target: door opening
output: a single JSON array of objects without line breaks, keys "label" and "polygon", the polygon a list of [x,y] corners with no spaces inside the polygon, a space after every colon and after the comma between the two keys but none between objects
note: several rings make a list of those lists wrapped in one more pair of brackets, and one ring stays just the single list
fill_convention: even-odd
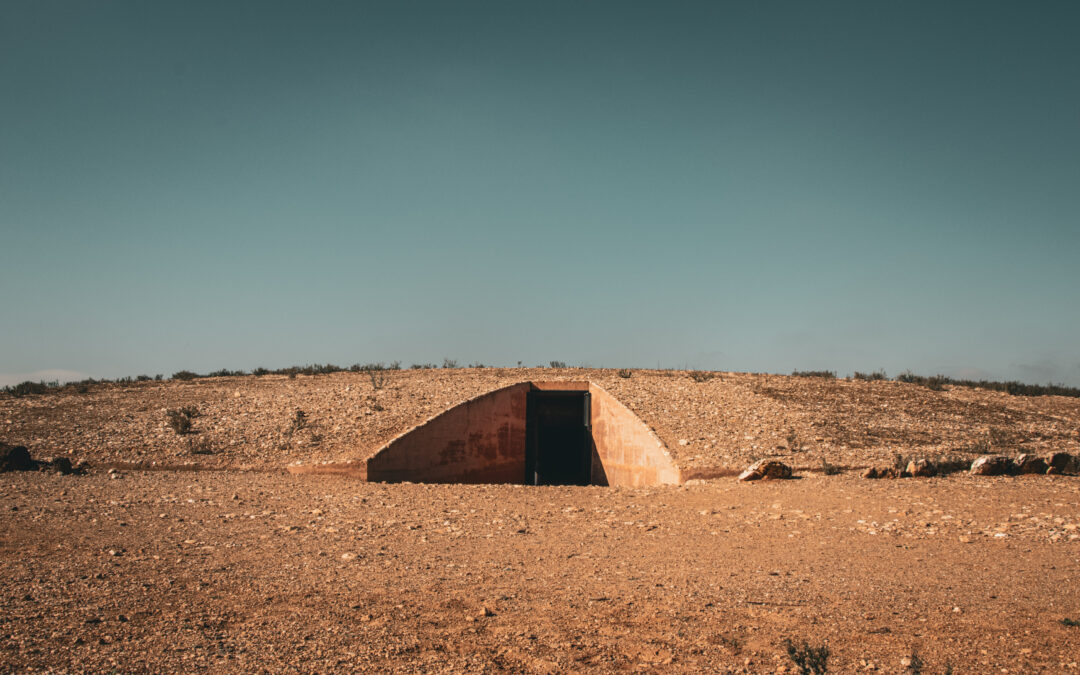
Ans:
[{"label": "door opening", "polygon": [[587,485],[591,483],[592,463],[592,451],[590,395],[587,391],[537,391],[528,392],[526,411],[526,468],[525,483],[532,485]]}]

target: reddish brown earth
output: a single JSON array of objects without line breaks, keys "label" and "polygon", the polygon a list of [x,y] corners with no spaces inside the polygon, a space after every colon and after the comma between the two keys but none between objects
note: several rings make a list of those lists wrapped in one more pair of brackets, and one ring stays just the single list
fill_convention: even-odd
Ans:
[{"label": "reddish brown earth", "polygon": [[[276,468],[290,463],[365,459],[394,437],[461,402],[500,387],[529,380],[592,380],[640,416],[657,433],[687,477],[735,474],[755,459],[775,456],[804,469],[820,467],[822,458],[839,466],[859,467],[891,462],[896,453],[969,460],[987,451],[1044,453],[1051,451],[1080,452],[1080,398],[1026,397],[958,387],[936,392],[918,385],[887,381],[867,382],[721,372],[706,382],[694,382],[685,371],[634,371],[630,378],[620,378],[614,370],[488,368],[388,372],[383,389],[376,390],[365,372],[311,376],[253,376],[95,386],[87,393],[66,392],[18,399],[0,397],[0,441],[29,445],[36,455],[66,454],[99,463],[114,462],[176,464],[193,461],[203,466]],[[166,410],[195,405],[202,415],[194,420],[195,435],[180,438],[167,425]],[[294,434],[289,431],[296,410],[306,412],[309,425]],[[205,442],[214,455],[192,455],[191,440]],[[797,452],[792,452],[788,440],[793,431]]]},{"label": "reddish brown earth", "polygon": [[[742,484],[727,476],[682,486],[647,488],[385,485],[332,476],[291,476],[280,469],[290,462],[363,458],[396,434],[459,401],[513,380],[553,379],[551,370],[394,372],[385,389],[375,392],[364,374],[108,386],[91,392],[0,400],[0,440],[28,445],[35,457],[61,453],[91,462],[83,477],[36,472],[0,474],[0,670],[249,671],[551,672],[640,670],[652,672],[793,672],[783,640],[830,646],[829,672],[903,672],[915,651],[929,673],[1080,672],[1080,627],[1061,623],[1080,616],[1080,478],[1072,476],[949,477],[874,481],[801,471],[797,480]],[[708,475],[744,467],[752,457],[775,456],[809,468],[826,459],[853,467],[891,459],[892,453],[969,455],[986,448],[1076,451],[1080,401],[1060,398],[1023,398],[972,390],[932,392],[913,385],[734,375],[697,384],[684,374],[636,373],[626,380],[609,371],[564,371],[566,379],[594,379],[652,425],[679,462]],[[198,405],[195,427],[218,454],[193,456],[165,422],[164,408]],[[106,462],[197,462],[221,471],[105,471]],[[312,426],[289,435],[285,430],[296,408],[307,411]],[[807,450],[778,449],[793,427]]]}]

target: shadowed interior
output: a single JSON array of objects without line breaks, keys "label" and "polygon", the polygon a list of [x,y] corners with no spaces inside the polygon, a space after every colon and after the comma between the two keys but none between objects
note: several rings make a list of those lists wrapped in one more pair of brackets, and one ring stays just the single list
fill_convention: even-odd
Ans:
[{"label": "shadowed interior", "polygon": [[586,485],[592,483],[592,450],[590,404],[590,396],[588,391],[530,391],[527,396],[527,435],[525,483],[536,485]]}]

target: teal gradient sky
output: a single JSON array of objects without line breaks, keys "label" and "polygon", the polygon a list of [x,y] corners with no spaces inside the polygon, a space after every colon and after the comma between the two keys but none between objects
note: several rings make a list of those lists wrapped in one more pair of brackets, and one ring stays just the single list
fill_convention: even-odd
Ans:
[{"label": "teal gradient sky", "polygon": [[54,368],[99,377],[329,362],[457,360],[500,365],[558,360],[595,366],[687,367],[761,371],[883,369],[1080,384],[1080,2],[905,2],[534,2],[71,2],[2,0],[0,12],[0,385]]}]

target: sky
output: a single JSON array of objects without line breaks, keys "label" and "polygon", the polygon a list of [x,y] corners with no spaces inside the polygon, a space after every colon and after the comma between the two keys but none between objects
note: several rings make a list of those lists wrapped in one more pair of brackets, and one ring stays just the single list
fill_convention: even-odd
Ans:
[{"label": "sky", "polygon": [[554,360],[595,367],[690,368],[785,373],[796,369],[877,370],[1080,385],[1080,4],[1073,2],[395,2],[203,2],[0,0],[0,385],[42,377],[72,378],[386,361],[536,366]]}]

